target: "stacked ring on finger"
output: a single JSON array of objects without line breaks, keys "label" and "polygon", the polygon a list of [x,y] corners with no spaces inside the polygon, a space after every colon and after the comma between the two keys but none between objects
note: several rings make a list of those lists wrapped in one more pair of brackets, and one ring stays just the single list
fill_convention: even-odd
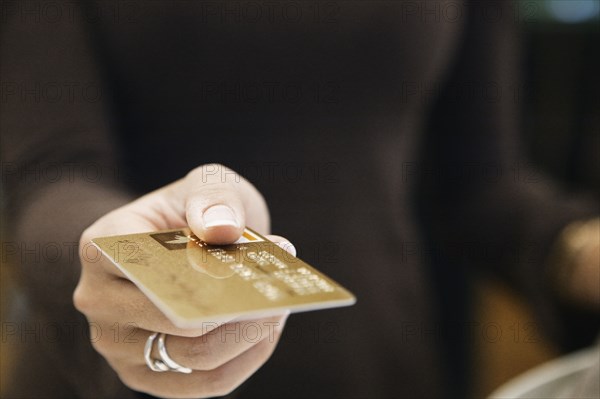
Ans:
[{"label": "stacked ring on finger", "polygon": [[[154,332],[147,339],[144,349],[144,356],[146,364],[152,371],[159,372],[170,371],[188,374],[192,372],[192,369],[182,366],[176,362],[168,355],[165,342],[166,340],[166,334],[162,333]],[[157,346],[160,359],[153,359],[151,355],[153,344],[158,335],[158,342]]]}]

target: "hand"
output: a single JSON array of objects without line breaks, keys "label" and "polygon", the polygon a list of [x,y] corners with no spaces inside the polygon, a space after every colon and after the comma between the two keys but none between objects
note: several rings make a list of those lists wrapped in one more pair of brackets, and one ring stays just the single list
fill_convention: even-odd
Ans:
[{"label": "hand", "polygon": [[[591,244],[581,249],[573,263],[570,277],[567,283],[571,298],[577,303],[595,310],[600,310],[600,244],[597,240],[595,244]],[[600,239],[596,236],[596,240]]]},{"label": "hand", "polygon": [[573,303],[600,311],[600,217],[584,221],[574,222],[565,228],[559,238],[556,251],[556,283],[564,297]]},{"label": "hand", "polygon": [[[245,324],[251,321],[224,324],[209,333],[200,329],[182,329],[175,326],[106,258],[91,263],[81,256],[82,269],[80,280],[74,294],[74,305],[91,321],[105,333],[92,341],[94,348],[104,357],[126,385],[132,389],[163,397],[208,397],[225,395],[237,387],[267,361],[277,344],[287,315],[252,321],[254,330],[258,327],[262,338],[259,342],[241,339],[230,331],[245,331]],[[80,240],[80,249],[89,243],[92,238],[189,226],[196,235],[207,242],[218,244],[231,243],[239,238],[246,223],[262,233],[268,233],[269,217],[266,203],[260,194],[251,184],[231,170],[221,165],[210,164],[194,169],[185,178],[157,190],[105,215],[84,231]],[[147,367],[143,355],[145,342],[154,331],[167,334],[166,347],[171,358],[182,366],[194,369],[191,374],[168,372],[161,373],[152,371]],[[271,236],[272,240],[293,249],[282,237]],[[119,334],[113,334],[116,325]]]}]

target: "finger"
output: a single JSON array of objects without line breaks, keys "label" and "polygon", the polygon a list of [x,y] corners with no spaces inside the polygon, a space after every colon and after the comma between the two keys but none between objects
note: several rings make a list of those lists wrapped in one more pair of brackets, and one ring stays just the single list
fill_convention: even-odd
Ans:
[{"label": "finger", "polygon": [[[184,214],[183,199],[177,197],[178,192],[182,190],[183,180],[179,180],[173,183],[146,195],[120,208],[113,210],[99,219],[82,233],[79,242],[79,254],[83,270],[87,269],[91,272],[105,272],[117,278],[127,278],[92,242],[93,239],[99,237],[130,234],[166,229],[186,225]],[[134,243],[116,246],[110,255],[117,261],[121,257],[125,258],[138,250]]]},{"label": "finger", "polygon": [[145,195],[121,207],[110,212],[99,219],[83,233],[90,240],[96,237],[112,235],[118,235],[131,234],[186,226],[184,201],[185,197],[185,179],[180,179]]},{"label": "finger", "polygon": [[180,328],[176,326],[129,280],[123,279],[114,280],[109,283],[103,282],[107,279],[101,274],[96,274],[88,278],[82,279],[74,292],[73,299],[76,308],[85,315],[88,319],[108,325],[133,326],[140,329],[187,337],[195,337],[203,335],[224,323],[206,323],[198,328]]},{"label": "finger", "polygon": [[223,244],[232,243],[240,237],[247,223],[261,233],[267,233],[269,229],[269,215],[265,200],[255,187],[242,177],[227,167],[217,164],[207,164],[193,170],[185,177],[185,199],[186,219],[188,224],[194,233],[203,240],[213,244]]},{"label": "finger", "polygon": [[170,397],[191,398],[221,396],[227,395],[247,379],[262,365],[267,361],[272,354],[281,335],[277,330],[273,342],[265,339],[260,342],[230,361],[213,370],[207,371],[195,371],[190,374],[184,374],[172,372],[157,373],[152,371],[144,365],[124,365],[118,362],[111,363],[118,373],[123,382],[132,389],[138,391],[161,397]]},{"label": "finger", "polygon": [[[228,323],[202,336],[190,338],[172,335],[167,335],[165,339],[165,347],[170,358],[180,365],[195,370],[213,370],[232,360],[264,340],[274,343],[276,334],[282,330],[288,314],[256,320],[252,320]],[[97,351],[107,358],[124,364],[139,365],[144,365],[145,361],[143,355],[146,342],[153,332],[134,328],[133,326],[98,323],[101,329],[109,329],[113,333],[100,336],[93,344]],[[151,358],[160,359],[155,342]]]},{"label": "finger", "polygon": [[186,216],[188,224],[194,233],[203,240],[215,244],[225,244],[233,242],[241,236],[246,222],[244,205],[240,194],[241,177],[230,169],[218,164],[208,164],[195,169],[186,176],[187,191],[186,204]]},{"label": "finger", "polygon": [[276,244],[287,252],[291,255],[295,257],[297,254],[297,252],[295,247],[290,241],[285,238],[281,236],[275,235],[267,235],[266,238]]},{"label": "finger", "polygon": [[283,329],[288,314],[256,320],[252,320],[229,323],[223,325],[200,337],[192,338],[173,336],[168,337],[170,355],[177,363],[195,370],[214,370],[237,357],[264,340],[274,343],[276,334]]},{"label": "finger", "polygon": [[189,226],[196,235],[208,242],[216,244],[233,242],[239,238],[246,224],[263,234],[269,233],[270,223],[268,209],[264,198],[252,184],[232,170],[220,164],[207,164],[192,170],[186,177],[143,196],[132,202],[105,215],[88,228],[80,243],[82,246],[94,238],[103,236],[127,234]]}]

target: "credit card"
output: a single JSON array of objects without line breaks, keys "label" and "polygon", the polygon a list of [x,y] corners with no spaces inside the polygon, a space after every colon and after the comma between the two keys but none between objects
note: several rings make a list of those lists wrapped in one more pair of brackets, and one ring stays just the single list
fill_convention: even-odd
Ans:
[{"label": "credit card", "polygon": [[104,255],[109,259],[179,328],[199,328],[208,323],[223,323],[229,321],[265,317],[286,311],[295,312],[324,309],[352,305],[356,300],[353,294],[327,276],[251,229],[247,228],[236,243],[228,245],[209,245],[194,235],[189,228],[144,233],[96,238],[92,240]]}]

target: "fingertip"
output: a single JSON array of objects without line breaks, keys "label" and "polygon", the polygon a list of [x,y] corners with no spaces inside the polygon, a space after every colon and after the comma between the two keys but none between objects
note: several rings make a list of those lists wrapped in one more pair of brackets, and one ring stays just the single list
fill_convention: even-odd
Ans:
[{"label": "fingertip", "polygon": [[204,241],[211,244],[229,244],[234,242],[240,237],[243,232],[243,228],[239,215],[237,215],[233,208],[222,204],[213,205],[202,211],[200,215],[192,215],[188,214],[188,223],[195,234]]},{"label": "fingertip", "polygon": [[294,245],[291,243],[287,241],[281,241],[279,242],[275,242],[279,247],[283,249],[290,254],[295,257],[297,255],[297,251]]},{"label": "fingertip", "polygon": [[267,235],[266,237],[271,241],[284,250],[290,254],[295,257],[297,256],[297,251],[294,245],[285,238],[281,236],[275,235]]}]

